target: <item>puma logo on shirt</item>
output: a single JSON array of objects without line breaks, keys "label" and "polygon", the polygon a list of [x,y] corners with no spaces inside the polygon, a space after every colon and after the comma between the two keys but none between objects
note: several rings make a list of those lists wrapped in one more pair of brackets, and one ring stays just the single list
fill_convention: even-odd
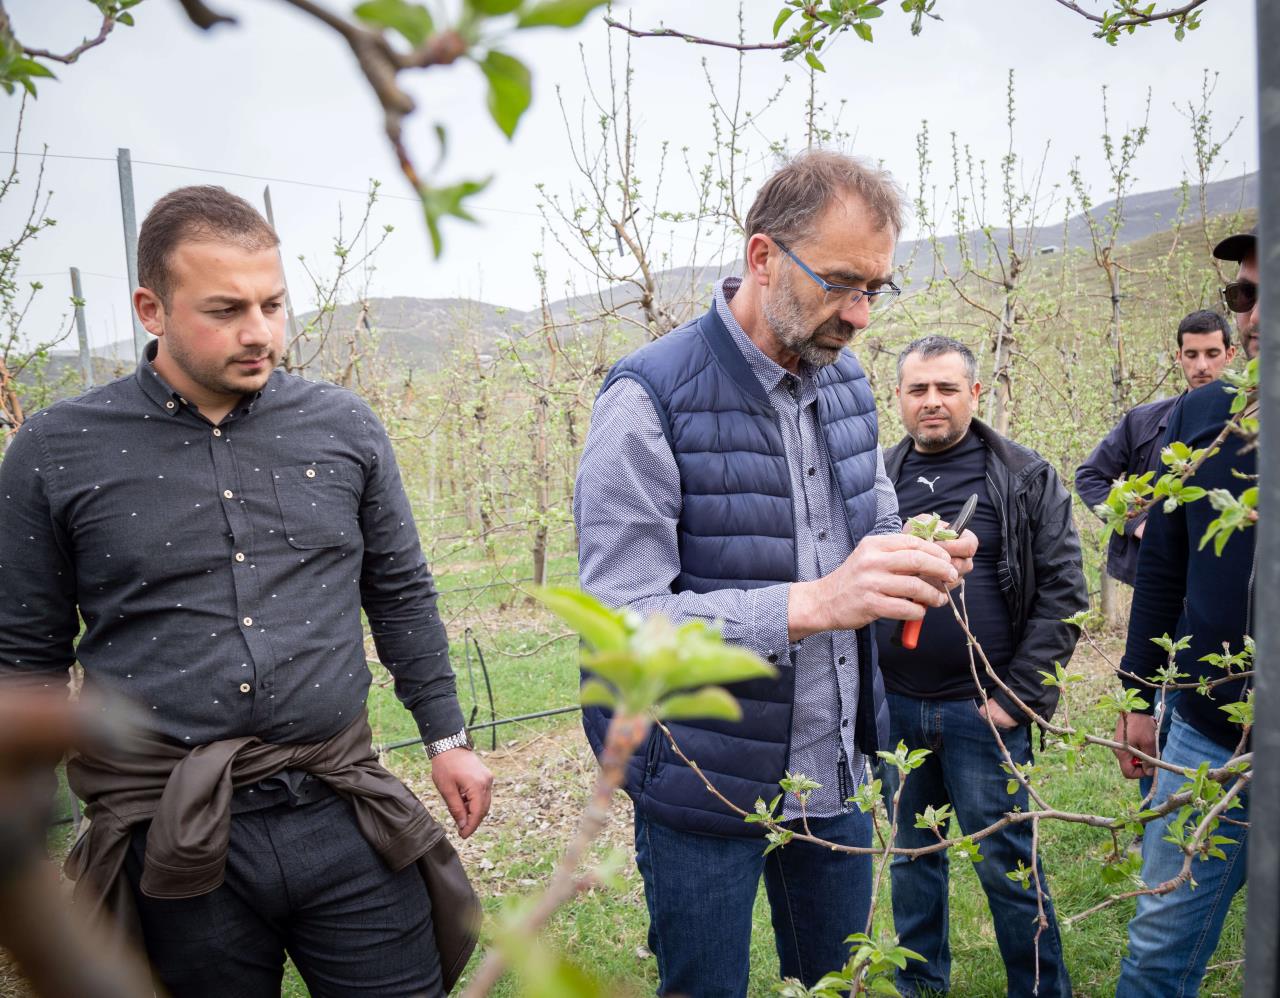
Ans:
[{"label": "puma logo on shirt", "polygon": [[932,494],[934,491],[934,486],[941,476],[939,475],[930,480],[925,478],[926,477],[921,476],[916,479],[916,482],[928,486]]}]

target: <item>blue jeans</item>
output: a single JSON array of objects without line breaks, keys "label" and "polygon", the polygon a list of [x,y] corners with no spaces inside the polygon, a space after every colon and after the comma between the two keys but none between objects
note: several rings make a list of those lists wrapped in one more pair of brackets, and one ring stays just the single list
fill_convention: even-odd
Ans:
[{"label": "blue jeans", "polygon": [[[916,814],[951,803],[962,831],[968,835],[994,823],[1014,808],[1027,809],[1028,799],[1024,788],[1008,795],[1000,750],[975,700],[926,700],[889,694],[891,745],[903,741],[910,749],[925,748],[931,752],[922,765],[908,774],[902,791],[896,845],[915,849],[938,841],[931,830],[914,828]],[[979,842],[983,860],[974,867],[986,894],[1008,980],[1007,993],[1013,997],[1033,994],[1039,948],[1039,997],[1070,996],[1071,989],[1043,864],[1039,868],[1048,924],[1035,941],[1038,910],[1034,880],[1028,889],[1005,875],[1020,863],[1031,867],[1031,825],[1015,823]],[[896,856],[891,864],[894,921],[902,945],[923,955],[924,962],[911,960],[897,975],[899,989],[905,994],[949,991],[951,963],[948,912],[948,855],[943,851],[911,859]],[[1000,735],[1013,760],[1020,764],[1032,759],[1028,724]],[[882,766],[889,806],[898,781],[896,770]]]},{"label": "blue jeans", "polygon": [[[656,959],[660,979],[658,993],[699,998],[741,998],[747,994],[753,906],[763,872],[783,978],[794,976],[810,987],[826,973],[842,968],[851,953],[845,937],[865,930],[871,895],[871,857],[852,856],[796,841],[765,855],[763,838],[732,838],[674,830],[637,813],[635,820],[636,860],[643,879],[650,920],[649,947]],[[808,822],[813,835],[842,844],[869,847],[872,831],[868,815],[858,812]]]},{"label": "blue jeans", "polygon": [[[1181,998],[1198,994],[1207,963],[1216,946],[1232,899],[1245,881],[1247,861],[1247,829],[1223,821],[1215,833],[1233,840],[1221,846],[1227,859],[1193,860],[1192,874],[1198,886],[1182,885],[1167,894],[1138,897],[1136,912],[1128,927],[1129,950],[1122,963],[1116,998]],[[1231,751],[1201,734],[1175,711],[1163,759],[1173,765],[1193,770],[1207,760],[1213,768],[1223,765],[1231,756]],[[1142,879],[1150,887],[1175,877],[1182,868],[1183,852],[1163,837],[1177,812],[1151,822],[1144,833]],[[1182,776],[1159,769],[1153,806],[1158,806],[1186,782]],[[1233,820],[1249,821],[1247,793],[1240,796],[1244,807],[1227,812]]]}]

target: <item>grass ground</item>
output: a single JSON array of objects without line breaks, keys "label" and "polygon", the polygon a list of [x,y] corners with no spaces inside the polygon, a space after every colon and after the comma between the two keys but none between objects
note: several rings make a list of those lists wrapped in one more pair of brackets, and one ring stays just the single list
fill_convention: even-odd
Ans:
[{"label": "grass ground", "polygon": [[[498,916],[506,903],[539,889],[573,830],[594,777],[594,765],[575,715],[502,727],[496,749],[481,748],[496,777],[493,813],[478,833],[458,847],[491,916]],[[619,795],[610,827],[594,851],[598,860],[618,851],[624,856],[622,890],[593,890],[559,913],[548,928],[546,940],[611,983],[611,994],[652,994],[656,981],[654,962],[646,947],[647,920],[641,882],[631,863],[630,803]],[[576,647],[540,615],[520,606],[503,611],[481,610],[469,624],[480,635],[500,717],[571,703],[577,680]],[[971,865],[954,863],[951,884],[953,994],[973,998],[1005,995],[1005,980],[985,900]],[[1106,897],[1095,859],[1107,836],[1085,826],[1057,824],[1044,828],[1042,851],[1056,905],[1064,917],[1080,912]],[[1123,902],[1064,931],[1063,945],[1078,996],[1112,995],[1133,902]],[[1051,801],[1062,809],[1119,814],[1137,798],[1134,784],[1121,779],[1111,754],[1092,749],[1082,765],[1070,771],[1063,752],[1050,749],[1040,757],[1049,770],[1044,786]],[[1243,955],[1243,894],[1236,902],[1202,994],[1238,995],[1243,978],[1236,961]],[[1100,732],[1112,725],[1095,703],[1110,684],[1107,666],[1096,654],[1082,647],[1072,668],[1089,675],[1088,683],[1072,691],[1072,713]],[[751,995],[769,995],[777,972],[767,908],[761,891],[754,915]],[[387,764],[431,803],[428,768],[420,750],[408,749],[388,754]],[[371,711],[381,730],[400,735],[408,718],[387,690],[379,689],[371,700]],[[467,711],[471,706],[469,685],[460,677],[460,695]],[[495,994],[517,995],[515,983],[505,980]],[[294,978],[286,995],[305,996],[304,986]],[[499,624],[509,614],[518,618],[515,627]],[[879,920],[886,932],[892,923],[887,915]],[[455,664],[464,661],[455,642]],[[499,647],[526,657],[500,654]]]}]

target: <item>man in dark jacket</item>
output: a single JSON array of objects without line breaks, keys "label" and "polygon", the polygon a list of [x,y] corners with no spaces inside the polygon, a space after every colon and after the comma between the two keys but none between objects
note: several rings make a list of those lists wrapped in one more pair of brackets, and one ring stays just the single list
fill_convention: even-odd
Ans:
[{"label": "man in dark jacket", "polygon": [[[967,835],[996,823],[1009,811],[1028,808],[1026,789],[1008,795],[1001,741],[1018,765],[1031,761],[1031,718],[1024,706],[1047,720],[1056,708],[1058,689],[1043,685],[1041,673],[1070,660],[1079,632],[1062,620],[1088,607],[1078,538],[1072,522],[1070,498],[1053,467],[1034,452],[1007,439],[972,417],[981,391],[974,354],[961,342],[937,334],[914,341],[898,357],[898,399],[908,436],[885,455],[903,519],[936,513],[950,522],[971,494],[979,499],[970,527],[980,541],[973,568],[963,587],[968,624],[1000,681],[986,674],[980,657],[972,670],[967,638],[949,606],[927,611],[916,649],[892,641],[894,622],[880,621],[877,638],[890,711],[890,742],[932,752],[902,785],[896,845],[905,848],[925,847],[937,841],[932,829],[915,827],[916,815],[950,804]],[[988,899],[1012,995],[1039,995],[1069,996],[1071,989],[1052,906],[1040,867],[1048,927],[1037,933],[1037,894],[1005,876],[1012,870],[1032,867],[1032,830],[1015,823],[981,840],[985,861],[975,867]],[[902,944],[925,957],[897,972],[903,994],[947,992],[950,980],[947,855],[938,851],[912,859],[897,857],[891,866],[895,925]],[[886,769],[892,791],[897,789],[897,773]]]},{"label": "man in dark jacket", "polygon": [[[868,846],[871,821],[848,801],[887,734],[887,715],[869,627],[877,618],[916,619],[947,600],[938,587],[958,578],[977,545],[971,533],[945,547],[901,533],[892,486],[883,475],[873,393],[848,343],[870,321],[870,306],[893,298],[892,259],[902,213],[897,187],[883,170],[830,151],[803,153],[765,182],[748,215],[744,277],[721,281],[708,313],[625,357],[613,368],[596,402],[574,492],[582,587],[607,603],[676,620],[717,620],[725,638],[776,664],[778,677],[735,685],[742,720],[672,723],[674,739],[731,802],[750,813],[757,798],[772,799],[788,770],[818,782],[802,812],[793,794],[780,807],[787,825],[847,845]],[[847,936],[865,927],[872,888],[870,859],[798,841],[766,854],[761,829],[718,802],[657,731],[628,767],[626,789],[635,804],[636,856],[644,882],[660,993],[732,998],[747,994],[752,911],[762,873],[766,882],[782,974],[811,984],[848,961]],[[588,737],[598,752],[608,718],[595,709],[583,714]]]},{"label": "man in dark jacket", "polygon": [[[1079,467],[1075,477],[1075,490],[1091,509],[1105,502],[1116,479],[1163,470],[1160,458],[1161,443],[1172,411],[1185,393],[1136,406],[1128,412]],[[1217,379],[1235,356],[1229,325],[1220,313],[1209,309],[1189,313],[1180,323],[1177,330],[1178,360],[1190,391],[1203,386]],[[1112,534],[1109,542],[1106,570],[1112,578],[1133,586],[1136,574],[1139,545],[1144,535],[1147,515],[1143,512],[1128,521],[1122,534]]]},{"label": "man in dark jacket", "polygon": [[[1151,706],[1159,696],[1150,686],[1167,656],[1151,639],[1166,634],[1188,637],[1190,644],[1176,656],[1176,667],[1193,681],[1226,679],[1222,669],[1202,656],[1240,652],[1251,629],[1256,532],[1248,530],[1231,535],[1220,552],[1200,542],[1217,512],[1205,499],[1164,511],[1162,502],[1153,504],[1140,553],[1126,648],[1121,664],[1123,681]],[[1194,885],[1184,883],[1164,894],[1140,896],[1129,929],[1129,951],[1122,964],[1117,998],[1196,995],[1217,942],[1232,898],[1245,881],[1249,812],[1247,788],[1238,797],[1242,807],[1230,811],[1213,834],[1223,857],[1193,862]],[[1182,771],[1224,766],[1242,746],[1242,730],[1226,710],[1246,697],[1250,682],[1240,678],[1213,686],[1209,697],[1191,689],[1179,693],[1162,759]],[[1253,232],[1232,235],[1213,248],[1216,258],[1240,262],[1238,278],[1223,289],[1223,297],[1234,316],[1246,357],[1257,355],[1259,325],[1257,240]],[[1172,416],[1164,442],[1180,441],[1195,449],[1211,446],[1229,419],[1233,397],[1219,381],[1191,392]],[[1191,486],[1238,495],[1256,473],[1256,455],[1238,435],[1229,435],[1188,481]],[[1178,809],[1152,822],[1143,838],[1142,880],[1153,888],[1179,875],[1185,858],[1181,846],[1165,838],[1180,823]],[[1148,708],[1120,716],[1115,737],[1150,757],[1157,756],[1155,724]],[[1182,773],[1160,768],[1151,806],[1157,808],[1187,782]],[[1130,779],[1154,768],[1130,751],[1118,751],[1122,772]],[[1202,815],[1192,812],[1192,828]]]}]

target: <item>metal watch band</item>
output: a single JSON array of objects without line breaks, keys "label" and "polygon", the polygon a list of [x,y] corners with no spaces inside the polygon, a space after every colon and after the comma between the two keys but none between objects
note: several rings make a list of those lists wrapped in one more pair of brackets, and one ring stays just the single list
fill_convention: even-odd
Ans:
[{"label": "metal watch band", "polygon": [[464,729],[454,734],[427,744],[426,751],[429,758],[433,758],[446,751],[461,747],[471,747],[471,742],[468,734]]}]

